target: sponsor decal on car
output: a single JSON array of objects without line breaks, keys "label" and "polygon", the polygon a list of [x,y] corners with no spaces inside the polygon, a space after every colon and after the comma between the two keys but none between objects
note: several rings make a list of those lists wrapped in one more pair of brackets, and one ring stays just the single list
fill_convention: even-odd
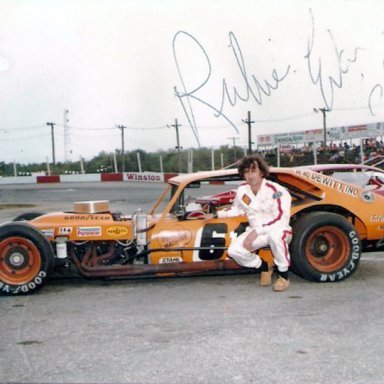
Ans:
[{"label": "sponsor decal on car", "polygon": [[177,226],[172,229],[163,231],[160,232],[157,237],[162,246],[166,248],[173,247],[180,247],[184,246],[189,243],[192,239],[192,234],[190,230],[182,228],[181,226]]},{"label": "sponsor decal on car", "polygon": [[358,188],[350,185],[344,184],[329,177],[324,175],[312,172],[304,171],[299,169],[295,170],[295,174],[306,177],[306,178],[319,184],[330,188],[353,197],[358,197]]},{"label": "sponsor decal on car", "polygon": [[83,214],[85,215],[66,215],[64,218],[64,220],[83,221],[100,221],[98,220],[104,221],[111,220],[111,216],[105,215],[94,215],[86,214],[88,215]]},{"label": "sponsor decal on car", "polygon": [[54,228],[51,228],[47,229],[41,229],[41,233],[42,232],[44,236],[49,237],[54,237]]},{"label": "sponsor decal on car", "polygon": [[78,228],[77,229],[77,236],[80,237],[88,237],[101,236],[102,230],[101,232],[101,227],[80,227]]},{"label": "sponsor decal on car", "polygon": [[370,219],[370,222],[384,222],[384,215],[372,215]]},{"label": "sponsor decal on car", "polygon": [[159,261],[160,264],[173,263],[181,262],[183,261],[181,257],[161,257]]},{"label": "sponsor decal on car", "polygon": [[59,227],[58,231],[58,235],[70,235],[72,232],[72,227]]},{"label": "sponsor decal on car", "polygon": [[108,228],[107,227],[106,233],[107,231],[107,235],[113,238],[122,237],[128,235],[128,230],[126,227],[120,226],[113,226]]}]

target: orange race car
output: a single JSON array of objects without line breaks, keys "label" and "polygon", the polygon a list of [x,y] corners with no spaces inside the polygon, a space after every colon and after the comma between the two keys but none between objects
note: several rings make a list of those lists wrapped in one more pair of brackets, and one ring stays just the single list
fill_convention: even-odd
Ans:
[{"label": "orange race car", "polygon": [[[207,186],[217,188],[218,194],[243,183],[236,170],[219,170],[178,176],[170,179],[165,189],[148,214],[139,210],[128,216],[110,211],[108,201],[91,201],[74,203],[73,211],[57,212],[41,215],[28,213],[0,227],[0,290],[2,294],[14,295],[34,292],[44,284],[56,269],[75,270],[84,277],[122,278],[137,276],[170,276],[209,273],[248,272],[228,257],[226,251],[231,239],[242,233],[247,225],[246,217],[216,218],[206,214],[225,207],[216,200],[207,200],[187,195],[200,190],[188,188]],[[293,272],[306,279],[319,282],[330,282],[342,280],[350,276],[357,268],[362,251],[384,250],[384,197],[372,191],[305,168],[272,168],[269,178],[287,188],[292,197],[291,224],[293,228],[293,239],[290,245]],[[271,264],[273,259],[269,249],[261,249],[259,255]]]}]

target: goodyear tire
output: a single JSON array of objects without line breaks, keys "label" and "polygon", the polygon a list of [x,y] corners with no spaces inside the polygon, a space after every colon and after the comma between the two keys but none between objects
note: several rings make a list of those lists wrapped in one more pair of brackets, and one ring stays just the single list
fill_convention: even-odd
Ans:
[{"label": "goodyear tire", "polygon": [[314,212],[306,215],[299,219],[294,226],[293,231],[293,238],[290,247],[292,262],[292,268],[295,273],[304,278],[311,281],[322,282],[331,282],[340,281],[350,276],[357,268],[361,255],[362,248],[360,239],[353,225],[342,216],[337,214],[325,212]]},{"label": "goodyear tire", "polygon": [[54,261],[54,252],[51,245],[41,232],[34,228],[29,224],[20,222],[21,223],[8,223],[0,227],[0,294],[5,295],[15,295],[33,293],[43,286],[52,273]]}]

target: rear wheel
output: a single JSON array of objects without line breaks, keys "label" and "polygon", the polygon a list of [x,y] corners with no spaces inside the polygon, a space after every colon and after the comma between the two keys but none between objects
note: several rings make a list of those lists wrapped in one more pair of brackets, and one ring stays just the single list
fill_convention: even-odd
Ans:
[{"label": "rear wheel", "polygon": [[337,214],[325,212],[314,212],[306,215],[298,220],[293,229],[293,238],[290,246],[292,258],[292,268],[295,273],[308,280],[321,282],[332,281],[339,281],[344,279],[351,275],[357,268],[361,255],[362,248],[360,240],[354,226],[342,216]]},{"label": "rear wheel", "polygon": [[26,223],[9,223],[0,227],[0,294],[7,295],[14,295],[30,293],[37,291],[47,280],[52,273],[54,260],[54,252],[50,243],[38,230]]}]

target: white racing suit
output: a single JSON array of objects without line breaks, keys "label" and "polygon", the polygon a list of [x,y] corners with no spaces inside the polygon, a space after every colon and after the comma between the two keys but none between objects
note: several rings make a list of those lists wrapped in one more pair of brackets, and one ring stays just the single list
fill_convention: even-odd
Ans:
[{"label": "white racing suit", "polygon": [[243,243],[250,231],[254,230],[257,236],[252,245],[254,251],[269,245],[274,257],[274,262],[279,271],[283,272],[287,271],[290,265],[290,258],[288,245],[292,237],[292,230],[289,224],[290,217],[291,197],[287,190],[278,184],[263,178],[261,187],[255,196],[248,184],[242,185],[238,188],[235,199],[231,208],[227,210],[218,211],[218,217],[229,217],[246,215],[248,219],[249,225],[244,233],[232,241],[228,250],[228,255],[236,261],[240,265],[251,268],[259,268],[261,265],[261,260],[258,255],[244,248]]}]

